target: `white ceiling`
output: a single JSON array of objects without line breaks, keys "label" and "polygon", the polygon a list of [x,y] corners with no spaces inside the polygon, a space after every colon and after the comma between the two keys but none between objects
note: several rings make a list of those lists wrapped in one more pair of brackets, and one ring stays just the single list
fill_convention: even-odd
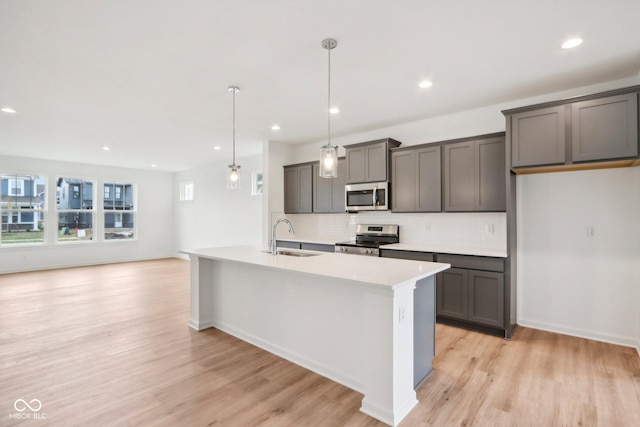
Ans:
[{"label": "white ceiling", "polygon": [[[178,171],[222,158],[231,161],[232,96],[226,89],[231,84],[242,88],[236,99],[237,157],[258,153],[264,140],[306,144],[324,139],[327,131],[327,51],[320,46],[323,38],[334,37],[339,45],[332,53],[332,99],[342,112],[332,118],[332,135],[340,136],[469,109],[637,75],[640,71],[640,0],[403,0],[325,0],[321,1],[251,0],[0,0],[0,105],[16,108],[17,114],[0,113],[0,154],[140,168],[156,164],[159,170]],[[585,44],[573,50],[561,50],[560,43],[573,36],[583,37]],[[433,87],[421,90],[416,86],[423,79],[433,80]],[[282,127],[277,133],[270,128],[275,122]]]}]

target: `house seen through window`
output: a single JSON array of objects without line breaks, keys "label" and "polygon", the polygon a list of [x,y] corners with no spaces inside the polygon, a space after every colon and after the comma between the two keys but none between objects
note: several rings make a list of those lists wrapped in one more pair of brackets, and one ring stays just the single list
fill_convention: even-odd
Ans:
[{"label": "house seen through window", "polygon": [[56,186],[57,202],[56,204],[58,225],[57,242],[83,241],[90,241],[94,240],[94,227],[95,213],[94,200],[95,188],[94,181],[78,178],[62,177],[57,179]]},{"label": "house seen through window", "polygon": [[27,244],[41,244],[45,242],[46,187],[46,178],[38,175],[0,173],[0,206],[1,226],[0,245]]},{"label": "house seen through window", "polygon": [[135,185],[131,183],[126,183],[105,181],[103,188],[104,230],[104,240],[110,240],[133,239],[136,235],[136,204]]}]

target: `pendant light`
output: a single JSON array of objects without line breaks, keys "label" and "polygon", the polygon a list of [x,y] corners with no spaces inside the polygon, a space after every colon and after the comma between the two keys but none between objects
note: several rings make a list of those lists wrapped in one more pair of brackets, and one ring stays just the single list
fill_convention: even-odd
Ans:
[{"label": "pendant light", "polygon": [[328,122],[328,132],[327,143],[321,147],[320,161],[319,176],[325,178],[333,178],[337,177],[337,165],[338,161],[337,156],[337,146],[331,144],[331,71],[331,50],[337,46],[337,40],[330,38],[322,40],[322,47],[328,51],[328,104],[327,108]]},{"label": "pendant light", "polygon": [[227,181],[227,189],[240,189],[240,171],[241,165],[236,165],[235,158],[235,96],[238,91],[239,93],[239,87],[233,86],[229,86],[227,90],[233,94],[233,163],[228,166]]}]

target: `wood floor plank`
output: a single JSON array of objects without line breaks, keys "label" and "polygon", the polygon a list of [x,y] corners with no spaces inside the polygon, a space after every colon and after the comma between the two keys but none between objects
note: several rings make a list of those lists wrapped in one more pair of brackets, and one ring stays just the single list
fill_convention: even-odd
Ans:
[{"label": "wood floor plank", "polygon": [[[37,421],[41,426],[331,426],[376,427],[384,425],[359,411],[363,395],[215,329],[198,332],[189,328],[189,262],[176,259],[160,260],[4,275],[0,275],[0,426],[26,425],[24,420],[10,419],[16,399],[40,399],[46,419]],[[633,349],[520,327],[511,340],[437,324],[435,369],[417,390],[419,403],[400,426],[568,426],[637,427],[640,423],[640,359]]]}]

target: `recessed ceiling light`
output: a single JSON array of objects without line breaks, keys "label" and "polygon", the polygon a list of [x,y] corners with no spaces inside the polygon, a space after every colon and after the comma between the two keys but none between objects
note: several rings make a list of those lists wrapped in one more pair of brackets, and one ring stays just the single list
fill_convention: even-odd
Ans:
[{"label": "recessed ceiling light", "polygon": [[0,109],[0,111],[1,111],[5,113],[11,114],[15,114],[17,111],[15,109],[8,107],[4,107]]},{"label": "recessed ceiling light", "polygon": [[103,145],[102,149],[105,151],[109,151],[110,149],[110,147],[105,145],[104,147]]},{"label": "recessed ceiling light", "polygon": [[583,40],[579,38],[573,38],[564,42],[561,47],[564,49],[570,49],[578,46],[582,44]]},{"label": "recessed ceiling light", "polygon": [[151,164],[151,166],[150,164],[151,168],[155,168],[158,166],[155,164]]},{"label": "recessed ceiling light", "polygon": [[419,82],[419,87],[422,88],[428,88],[432,86],[434,84],[430,81],[426,80]]},{"label": "recessed ceiling light", "polygon": [[280,130],[280,126],[276,124],[275,124],[270,128],[275,131]]},{"label": "recessed ceiling light", "polygon": [[220,146],[219,146],[214,146],[213,149],[217,151],[222,149],[221,148]]},{"label": "recessed ceiling light", "polygon": [[331,107],[329,111],[332,114],[338,114],[340,112],[339,108],[335,107]]}]

